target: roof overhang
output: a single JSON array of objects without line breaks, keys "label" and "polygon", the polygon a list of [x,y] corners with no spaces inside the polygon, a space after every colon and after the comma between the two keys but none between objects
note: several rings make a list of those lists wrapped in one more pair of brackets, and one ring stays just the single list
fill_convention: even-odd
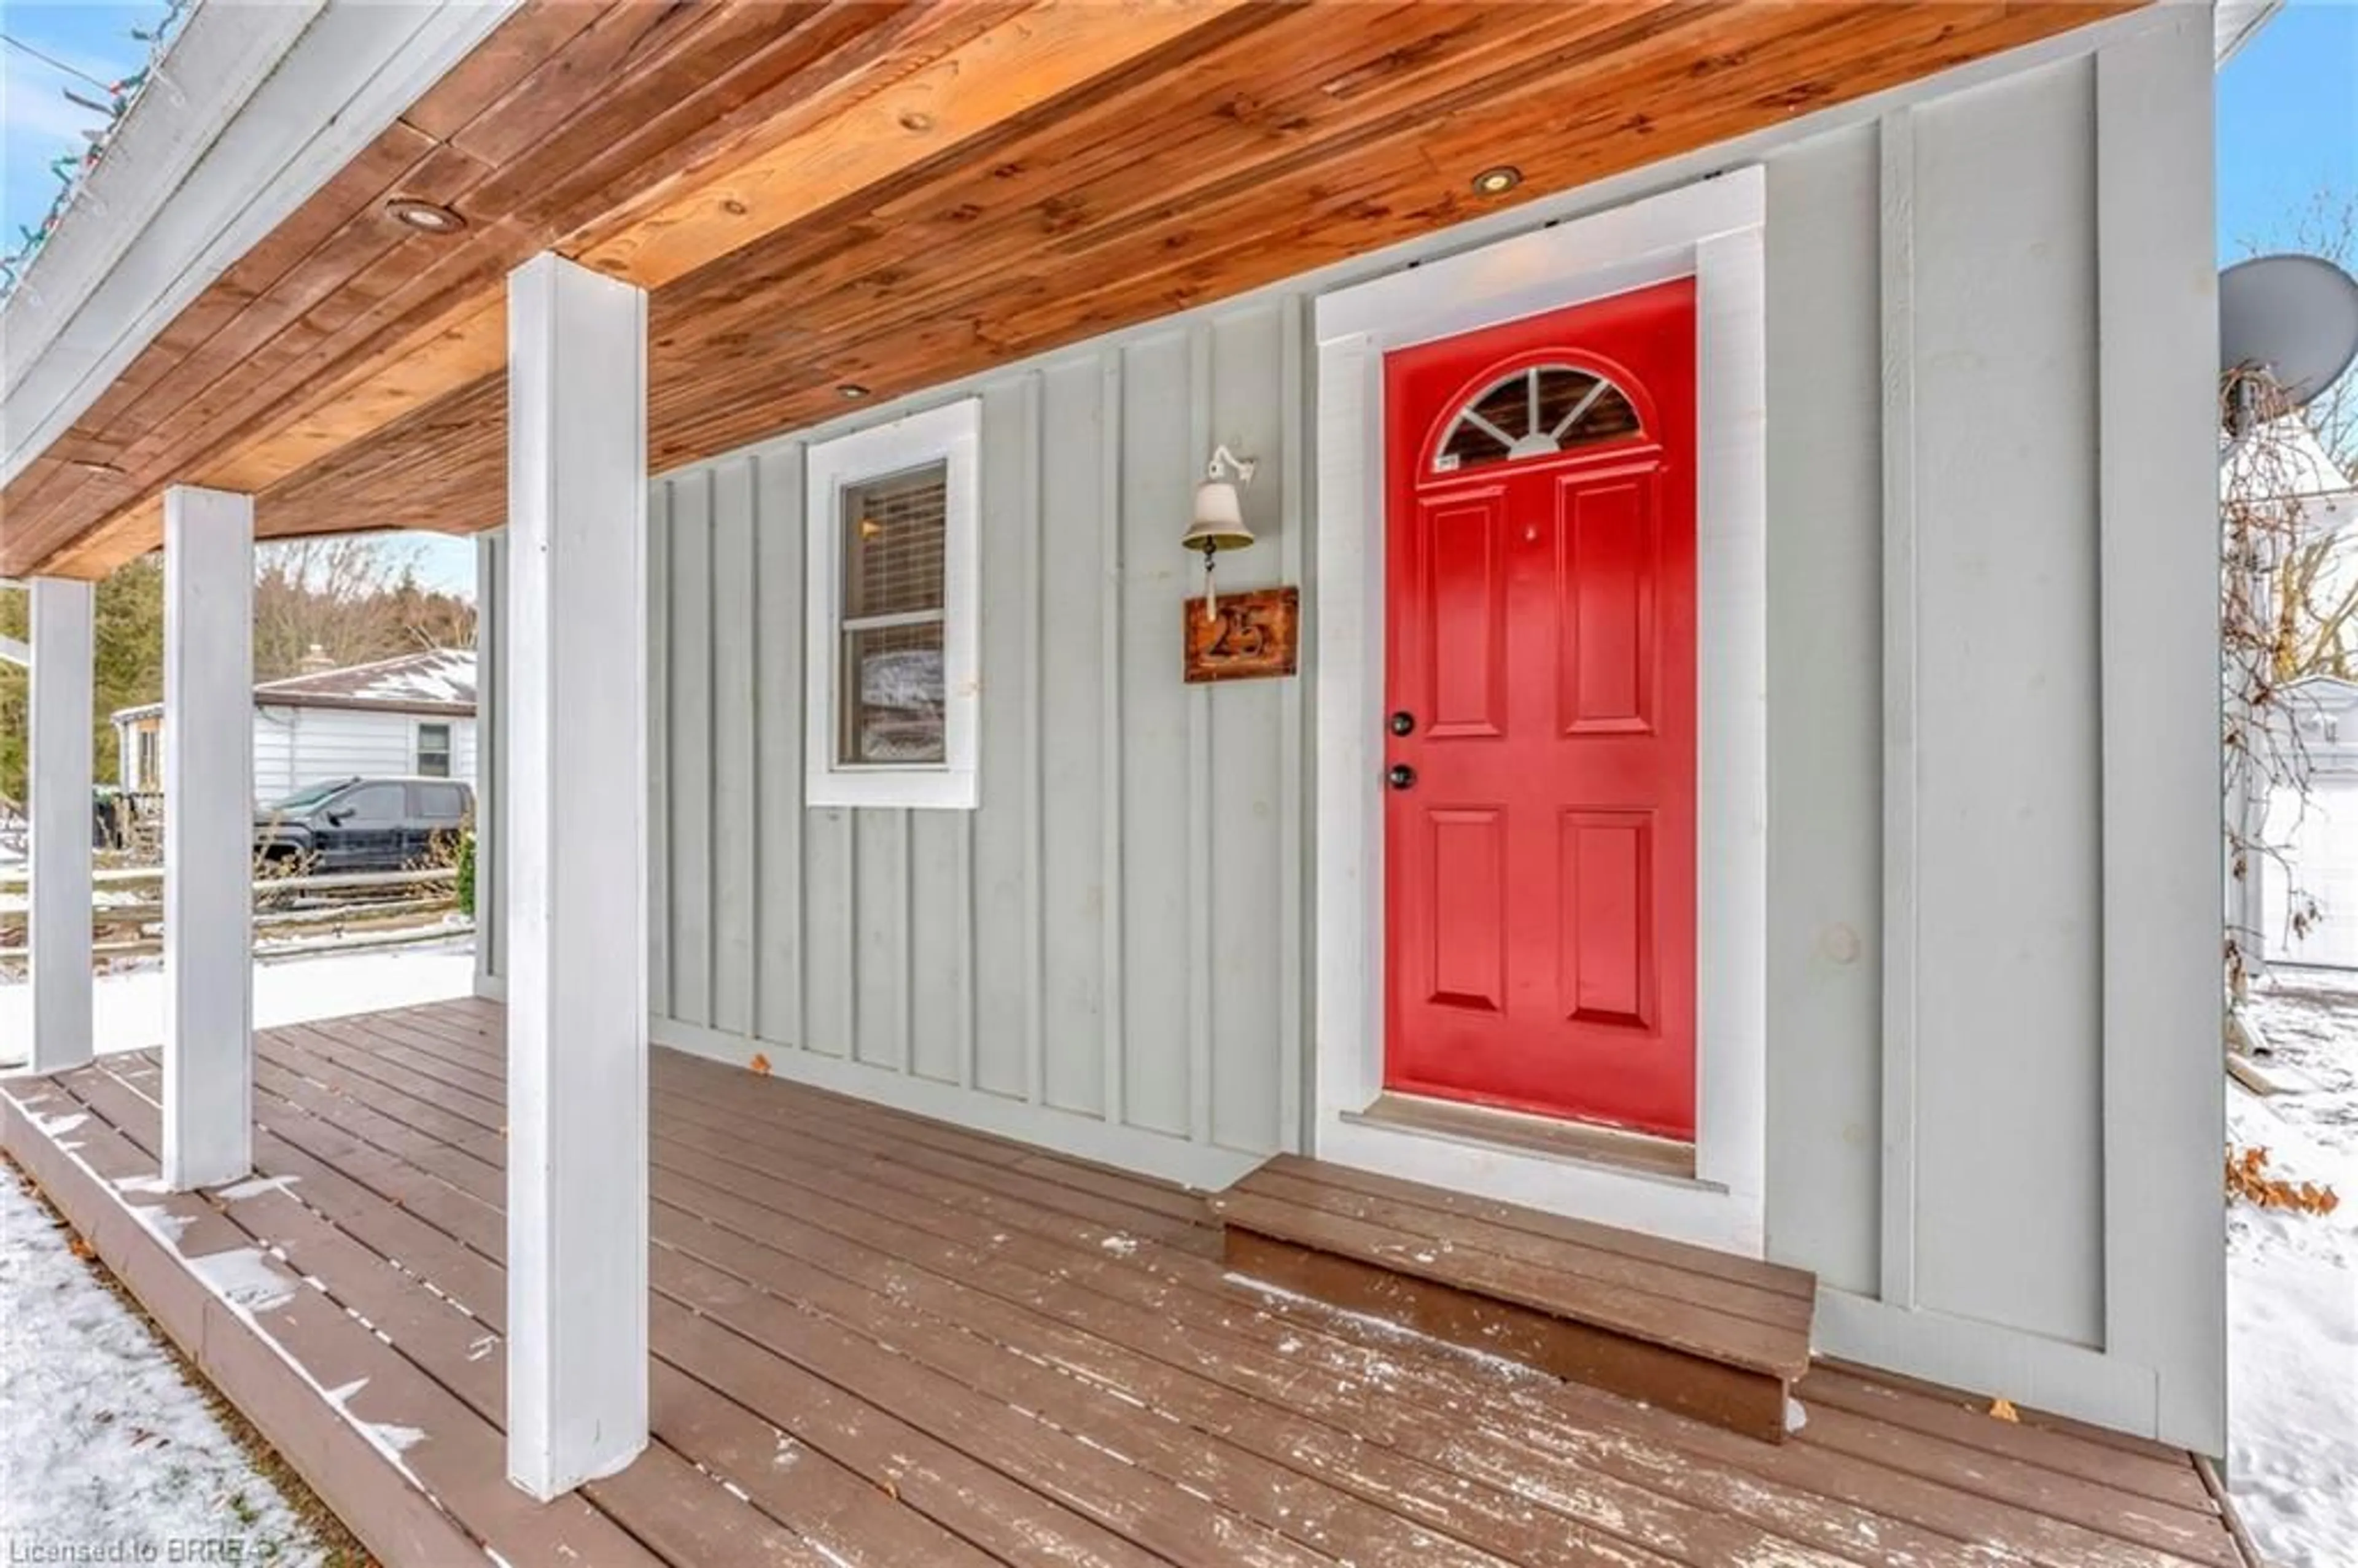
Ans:
[{"label": "roof overhang", "polygon": [[472,718],[477,712],[476,705],[468,702],[417,698],[374,698],[350,697],[272,695],[257,691],[254,701],[256,708],[318,709],[401,714],[430,719]]},{"label": "roof overhang", "polygon": [[[549,248],[651,289],[649,457],[659,470],[838,413],[844,384],[890,397],[1259,287],[1701,148],[1732,144],[2105,20],[2144,0],[2056,0],[2036,5],[1894,5],[1882,1],[1629,0],[1583,5],[1285,6],[1227,0],[1008,0],[1001,5],[528,5],[510,15],[460,7],[476,43],[441,9],[407,9],[366,48],[352,34],[386,9],[339,0],[313,15],[248,102],[303,59],[348,107],[309,132],[313,153],[251,183],[238,218],[212,221],[202,264],[138,282],[124,259],[85,301],[91,333],[60,332],[7,386],[14,448],[0,526],[0,570],[96,577],[157,543],[163,487],[189,482],[255,493],[264,537],[390,525],[477,531],[504,516],[504,276]],[[385,203],[422,196],[467,219],[455,235],[401,230]],[[1476,197],[1471,177],[1501,163],[1521,171],[1510,196]],[[242,109],[199,167],[229,145]]]},{"label": "roof overhang", "polygon": [[292,0],[266,6],[200,4],[181,26],[151,88],[134,103],[77,197],[0,313],[0,371],[5,371],[5,478],[10,481],[59,438],[184,308],[305,202],[427,89],[474,49],[515,6],[516,0],[458,5],[324,4],[324,0]]},{"label": "roof overhang", "polygon": [[[409,715],[430,719],[470,718],[477,716],[476,704],[457,701],[273,695],[258,688],[253,696],[255,708],[323,709]],[[109,717],[115,725],[162,716],[165,707],[160,701],[117,708]]]}]

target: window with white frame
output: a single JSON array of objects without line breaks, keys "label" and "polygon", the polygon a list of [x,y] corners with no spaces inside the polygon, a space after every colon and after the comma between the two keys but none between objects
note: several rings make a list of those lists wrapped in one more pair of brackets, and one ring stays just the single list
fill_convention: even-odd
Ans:
[{"label": "window with white frame", "polygon": [[969,399],[811,446],[806,463],[806,803],[810,805],[970,808],[976,805],[978,681],[977,571],[979,404]]},{"label": "window with white frame", "polygon": [[421,723],[416,726],[416,774],[427,777],[449,777],[451,770],[451,726],[447,723]]}]

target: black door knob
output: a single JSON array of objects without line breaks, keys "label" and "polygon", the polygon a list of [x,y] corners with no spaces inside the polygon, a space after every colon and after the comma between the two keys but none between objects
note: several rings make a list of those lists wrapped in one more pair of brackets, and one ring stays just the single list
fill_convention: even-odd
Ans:
[{"label": "black door knob", "polygon": [[1387,778],[1389,784],[1394,790],[1404,790],[1412,786],[1416,777],[1414,769],[1406,763],[1395,763],[1388,770]]},{"label": "black door knob", "polygon": [[1391,714],[1389,720],[1390,730],[1394,736],[1404,737],[1412,733],[1415,728],[1414,716],[1406,710],[1398,710]]}]

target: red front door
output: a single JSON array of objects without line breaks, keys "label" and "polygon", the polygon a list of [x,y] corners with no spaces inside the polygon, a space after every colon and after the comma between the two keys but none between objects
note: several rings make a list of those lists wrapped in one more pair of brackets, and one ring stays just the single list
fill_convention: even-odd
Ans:
[{"label": "red front door", "polygon": [[1387,856],[1388,1087],[1692,1139],[1694,1130],[1696,679],[1693,284],[1688,278],[1390,354],[1386,364],[1388,502]]}]

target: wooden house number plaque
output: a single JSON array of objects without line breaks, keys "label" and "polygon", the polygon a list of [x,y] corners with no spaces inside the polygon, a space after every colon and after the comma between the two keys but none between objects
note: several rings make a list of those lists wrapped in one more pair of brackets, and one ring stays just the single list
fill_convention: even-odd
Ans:
[{"label": "wooden house number plaque", "polygon": [[1202,597],[1184,601],[1184,681],[1189,684],[1271,676],[1289,676],[1296,674],[1299,618],[1298,588],[1287,587],[1218,594],[1216,614],[1207,620]]}]

